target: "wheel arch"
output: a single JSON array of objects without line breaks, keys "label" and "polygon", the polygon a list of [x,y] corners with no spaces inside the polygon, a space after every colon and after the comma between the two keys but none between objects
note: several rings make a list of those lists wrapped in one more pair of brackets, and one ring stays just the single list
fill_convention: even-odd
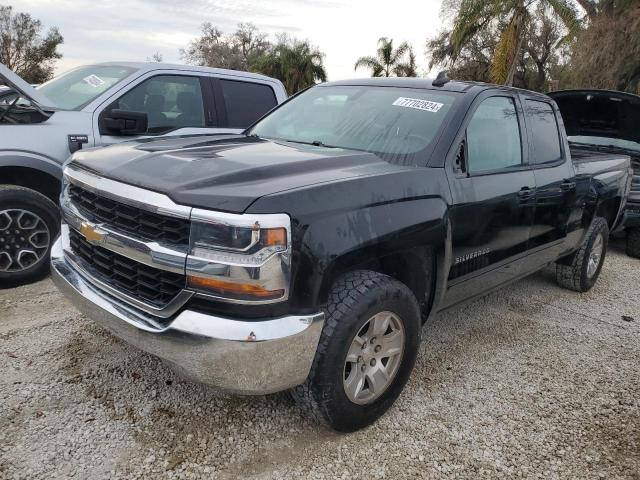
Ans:
[{"label": "wheel arch", "polygon": [[28,154],[25,152],[11,152],[6,154],[0,153],[0,184],[7,184],[20,186],[34,190],[44,195],[58,205],[61,189],[62,170],[60,165],[51,159],[34,154]]},{"label": "wheel arch", "polygon": [[319,298],[321,302],[325,302],[333,285],[340,276],[356,270],[367,270],[383,274],[393,278],[407,286],[415,296],[419,303],[423,322],[427,319],[434,304],[437,273],[436,250],[433,246],[428,245],[393,251],[381,256],[376,255],[375,248],[365,248],[350,252],[336,259],[325,272],[320,289]]},{"label": "wheel arch", "polygon": [[446,280],[446,246],[449,239],[447,204],[440,198],[424,198],[413,201],[389,203],[347,213],[340,212],[306,223],[299,231],[301,235],[293,240],[299,245],[293,284],[293,306],[303,308],[322,308],[326,303],[332,286],[338,277],[353,270],[368,270],[388,275],[406,285],[415,295],[420,305],[423,319],[427,318],[439,300],[439,295]]}]

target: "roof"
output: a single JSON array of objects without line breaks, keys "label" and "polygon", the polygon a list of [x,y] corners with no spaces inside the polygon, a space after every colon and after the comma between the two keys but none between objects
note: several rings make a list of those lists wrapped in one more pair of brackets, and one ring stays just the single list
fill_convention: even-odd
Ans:
[{"label": "roof", "polygon": [[274,82],[280,82],[278,80],[258,73],[249,72],[237,70],[225,69],[202,66],[195,65],[173,64],[158,62],[144,62],[112,61],[110,62],[104,62],[93,64],[103,66],[121,66],[133,68],[143,71],[164,70],[173,70],[219,74],[231,75],[241,77],[259,79]]},{"label": "roof", "polygon": [[471,82],[449,81],[441,87],[434,87],[432,84],[433,80],[431,79],[412,77],[374,77],[372,78],[364,78],[344,80],[323,83],[322,86],[346,86],[350,85],[367,86],[381,86],[407,88],[428,89],[437,89],[441,90],[463,92],[481,83]]},{"label": "roof", "polygon": [[473,89],[475,93],[489,89],[496,89],[521,92],[530,95],[545,96],[540,93],[502,85],[498,85],[479,82],[450,80],[442,86],[433,86],[434,79],[410,77],[374,77],[328,82],[321,85],[326,86],[382,86],[404,88],[426,89],[444,91],[465,93]]}]

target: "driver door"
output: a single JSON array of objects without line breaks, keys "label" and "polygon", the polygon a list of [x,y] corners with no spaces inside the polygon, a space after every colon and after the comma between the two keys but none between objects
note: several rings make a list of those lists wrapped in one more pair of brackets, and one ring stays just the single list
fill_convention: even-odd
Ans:
[{"label": "driver door", "polygon": [[[218,123],[215,103],[211,85],[207,77],[191,75],[157,74],[143,80],[124,93],[120,93],[118,97],[97,113],[96,145],[107,145],[129,140],[151,137],[199,134],[231,133],[229,129],[217,127]],[[147,116],[147,128],[144,133],[133,135],[124,134],[110,128],[105,120],[113,110],[142,113]]]}]

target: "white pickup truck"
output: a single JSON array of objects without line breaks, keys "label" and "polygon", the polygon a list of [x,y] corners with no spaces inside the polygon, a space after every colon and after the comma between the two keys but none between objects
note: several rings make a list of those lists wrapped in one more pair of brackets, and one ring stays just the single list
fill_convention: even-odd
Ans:
[{"label": "white pickup truck", "polygon": [[0,63],[0,81],[19,94],[0,102],[0,288],[19,285],[39,279],[48,273],[50,247],[59,230],[58,198],[60,193],[62,173],[61,166],[71,154],[78,150],[148,137],[227,133],[239,133],[285,99],[287,95],[281,81],[258,74],[204,67],[150,63],[112,62],[79,67],[37,87],[33,87]]}]

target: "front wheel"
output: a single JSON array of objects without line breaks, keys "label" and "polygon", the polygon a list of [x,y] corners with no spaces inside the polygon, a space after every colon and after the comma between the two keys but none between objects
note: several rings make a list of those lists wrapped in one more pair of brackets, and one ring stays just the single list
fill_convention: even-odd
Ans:
[{"label": "front wheel", "polygon": [[60,220],[57,206],[45,196],[31,189],[12,185],[0,185],[0,288],[14,287],[41,279],[49,272],[49,258],[51,245],[59,231]]},{"label": "front wheel", "polygon": [[342,277],[333,285],[326,311],[326,319],[310,374],[304,384],[295,388],[292,393],[295,399],[317,419],[336,430],[344,432],[354,431],[369,425],[386,412],[398,397],[407,381],[415,363],[419,344],[421,327],[419,306],[415,296],[405,285],[383,274],[369,271],[356,271]]}]

